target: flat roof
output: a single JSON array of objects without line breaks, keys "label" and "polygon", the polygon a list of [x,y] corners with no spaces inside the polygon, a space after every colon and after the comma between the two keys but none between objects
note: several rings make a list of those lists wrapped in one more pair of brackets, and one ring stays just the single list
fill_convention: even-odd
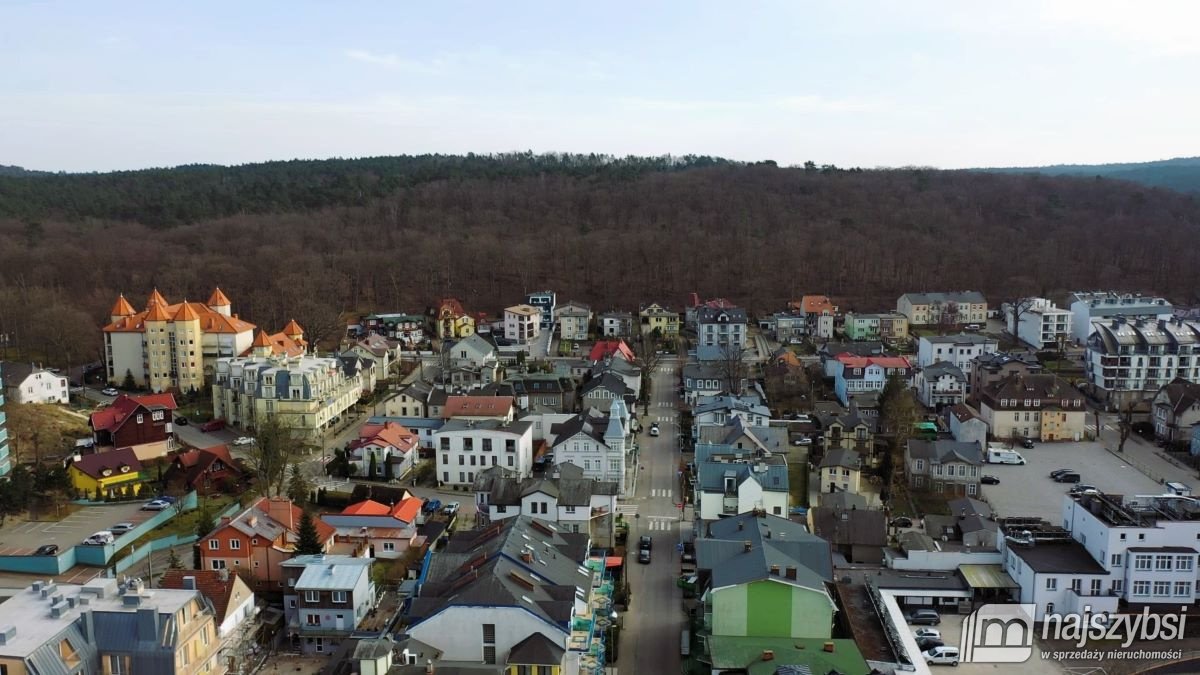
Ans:
[{"label": "flat roof", "polygon": [[955,571],[909,571],[882,569],[876,574],[868,575],[867,579],[872,579],[878,588],[894,589],[968,590],[969,587],[964,579]]},{"label": "flat roof", "polygon": [[1073,541],[1046,543],[1038,543],[1031,546],[1012,545],[1007,549],[1024,561],[1037,573],[1066,573],[1108,575],[1110,573],[1096,562],[1081,543]]},{"label": "flat roof", "polygon": [[1003,569],[1001,565],[995,564],[964,564],[959,566],[959,570],[968,585],[975,589],[982,588],[1018,588],[1019,586]]}]

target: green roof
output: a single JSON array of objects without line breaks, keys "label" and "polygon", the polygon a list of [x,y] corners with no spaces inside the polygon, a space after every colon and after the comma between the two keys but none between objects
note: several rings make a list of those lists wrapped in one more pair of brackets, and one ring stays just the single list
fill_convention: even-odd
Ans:
[{"label": "green roof", "polygon": [[[777,668],[788,665],[807,665],[812,672],[823,674],[835,670],[846,675],[868,675],[871,670],[853,640],[839,639],[764,637],[707,636],[712,669],[745,669],[751,675],[773,675]],[[765,650],[773,651],[775,657],[768,662],[761,659]],[[826,643],[833,643],[833,652],[823,651]]]}]

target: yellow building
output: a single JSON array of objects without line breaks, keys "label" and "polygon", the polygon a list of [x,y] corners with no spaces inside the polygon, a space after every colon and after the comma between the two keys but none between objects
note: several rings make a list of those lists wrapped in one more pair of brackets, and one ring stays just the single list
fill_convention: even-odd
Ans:
[{"label": "yellow building", "polygon": [[435,331],[438,339],[455,339],[467,337],[476,332],[476,324],[474,318],[467,313],[460,301],[454,298],[445,298],[440,301],[435,312]]},{"label": "yellow building", "polygon": [[662,337],[673,337],[678,335],[680,330],[680,314],[655,303],[643,308],[639,313],[643,333],[652,333],[657,329]]},{"label": "yellow building", "polygon": [[74,487],[88,498],[99,496],[112,496],[128,485],[130,490],[139,490],[142,480],[143,467],[132,448],[123,448],[113,451],[82,456],[71,464],[68,470],[68,474]]}]

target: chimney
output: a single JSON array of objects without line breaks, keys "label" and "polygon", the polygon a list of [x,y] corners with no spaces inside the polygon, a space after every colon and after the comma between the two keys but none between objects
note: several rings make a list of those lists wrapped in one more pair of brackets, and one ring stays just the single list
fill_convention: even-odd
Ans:
[{"label": "chimney", "polygon": [[744,552],[748,553],[751,552],[752,548],[752,542],[746,539],[743,543],[744,548]]},{"label": "chimney", "polygon": [[797,567],[793,566],[787,566],[785,570],[785,578],[792,580],[797,580]]},{"label": "chimney", "polygon": [[293,508],[291,501],[285,497],[273,497],[268,500],[267,507],[267,515],[280,524],[289,531],[295,532],[296,524],[294,521]]},{"label": "chimney", "polygon": [[765,662],[774,660],[775,654],[773,650],[762,650],[761,660]]},{"label": "chimney", "polygon": [[532,552],[528,551],[523,551],[521,554],[521,558],[524,562],[528,563],[532,563],[534,561]]},{"label": "chimney", "polygon": [[190,575],[183,577],[183,585],[184,589],[191,590],[197,590],[196,581],[196,577]]},{"label": "chimney", "polygon": [[425,670],[426,675],[434,675],[435,671],[433,663],[431,659],[427,659]]},{"label": "chimney", "polygon": [[231,516],[222,516],[219,525],[223,526],[231,522],[232,519]]},{"label": "chimney", "polygon": [[770,576],[780,576],[780,566],[776,564],[770,565]]},{"label": "chimney", "polygon": [[835,650],[835,643],[832,641],[827,641],[823,643],[823,652],[833,653]]}]

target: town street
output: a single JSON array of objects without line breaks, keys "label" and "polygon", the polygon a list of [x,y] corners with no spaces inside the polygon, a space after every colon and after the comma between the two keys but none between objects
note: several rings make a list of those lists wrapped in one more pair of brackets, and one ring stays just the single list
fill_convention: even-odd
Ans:
[{"label": "town street", "polygon": [[[679,574],[680,555],[675,548],[682,541],[681,502],[678,471],[680,462],[677,388],[682,364],[674,359],[663,359],[652,377],[652,399],[648,411],[639,417],[644,432],[639,434],[640,462],[645,468],[639,476],[636,495],[619,507],[631,524],[627,548],[626,567],[631,590],[630,608],[623,618],[617,670],[623,673],[677,673],[680,669],[680,636],[687,623],[682,607],[682,595],[675,582]],[[652,561],[648,566],[637,563],[638,539],[642,534],[653,537]],[[649,436],[648,430],[653,422],[659,422],[661,433],[658,437]]]}]

